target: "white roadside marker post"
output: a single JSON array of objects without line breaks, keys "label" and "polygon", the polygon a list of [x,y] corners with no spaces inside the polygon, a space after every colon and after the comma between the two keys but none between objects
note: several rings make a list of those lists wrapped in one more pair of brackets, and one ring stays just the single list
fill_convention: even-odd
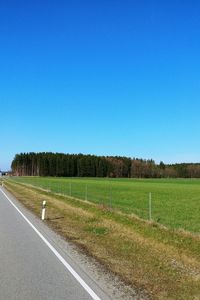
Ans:
[{"label": "white roadside marker post", "polygon": [[43,201],[42,206],[42,214],[41,219],[44,220],[45,218],[45,211],[46,205],[46,201]]}]

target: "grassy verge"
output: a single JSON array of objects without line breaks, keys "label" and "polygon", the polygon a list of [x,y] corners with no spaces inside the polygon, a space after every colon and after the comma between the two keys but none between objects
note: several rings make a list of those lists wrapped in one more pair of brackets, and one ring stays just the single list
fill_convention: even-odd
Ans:
[{"label": "grassy verge", "polygon": [[154,299],[200,299],[200,236],[182,231],[178,231],[167,229],[154,223],[145,222],[132,216],[125,215],[118,213],[112,213],[103,207],[83,201],[53,194],[34,188],[29,187],[18,183],[9,181],[5,183],[5,187],[13,194],[27,207],[33,211],[36,215],[40,216],[42,199],[47,201],[47,219],[45,222],[64,237],[71,240],[90,255],[94,257],[106,266],[108,270],[117,274],[127,283],[135,287],[139,290],[145,290]]}]

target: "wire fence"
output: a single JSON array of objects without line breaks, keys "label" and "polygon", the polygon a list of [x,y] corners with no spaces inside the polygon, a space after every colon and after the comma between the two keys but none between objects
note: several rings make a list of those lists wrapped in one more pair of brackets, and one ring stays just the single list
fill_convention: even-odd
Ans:
[{"label": "wire fence", "polygon": [[200,233],[200,181],[199,181],[193,185],[167,182],[161,181],[159,185],[156,181],[134,180],[129,180],[91,179],[51,178],[29,177],[13,177],[9,179],[19,183],[29,184],[35,187],[43,189],[46,191],[94,203],[106,208],[111,211],[116,210],[126,214],[133,214],[145,220],[148,220],[156,222],[172,228],[181,228],[190,231]]}]

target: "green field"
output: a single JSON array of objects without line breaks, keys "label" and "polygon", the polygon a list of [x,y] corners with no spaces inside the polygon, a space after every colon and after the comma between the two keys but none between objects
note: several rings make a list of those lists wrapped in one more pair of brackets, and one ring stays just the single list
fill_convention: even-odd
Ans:
[{"label": "green field", "polygon": [[50,191],[93,202],[113,209],[122,211],[123,213],[134,214],[146,220],[149,219],[149,192],[152,196],[152,203],[151,207],[153,220],[159,223],[172,228],[180,228],[188,231],[200,233],[200,180],[196,179],[107,179],[85,178],[69,178],[13,177],[11,180],[36,186]]}]

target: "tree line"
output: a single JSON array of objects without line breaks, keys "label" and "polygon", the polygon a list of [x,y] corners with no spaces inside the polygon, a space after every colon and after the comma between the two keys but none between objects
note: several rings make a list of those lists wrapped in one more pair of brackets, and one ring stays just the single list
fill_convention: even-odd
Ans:
[{"label": "tree line", "polygon": [[125,178],[181,178],[200,178],[200,164],[189,164],[185,163],[179,164],[165,164],[161,162],[157,165],[153,159],[148,160],[135,158],[116,156],[101,156],[77,154],[69,154],[45,152],[37,153],[32,152],[28,153],[24,153],[16,154],[11,166],[13,175],[22,176],[46,176],[69,177],[102,177]]}]

